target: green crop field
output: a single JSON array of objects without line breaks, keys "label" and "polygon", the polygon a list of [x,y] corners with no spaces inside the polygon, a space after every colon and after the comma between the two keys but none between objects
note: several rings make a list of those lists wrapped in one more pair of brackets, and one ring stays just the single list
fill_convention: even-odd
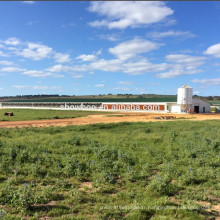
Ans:
[{"label": "green crop field", "polygon": [[219,202],[220,190],[220,120],[211,120],[196,122],[184,121],[136,123],[98,124],[94,125],[39,128],[5,129],[0,129],[0,218],[5,219],[109,219],[151,219],[155,220],[162,219],[185,219],[189,220],[206,219],[214,219],[218,214],[216,206]]},{"label": "green crop field", "polygon": [[212,104],[220,104],[220,100],[209,100],[208,102]]},{"label": "green crop field", "polygon": [[[45,109],[47,110],[41,109],[1,109],[0,112],[0,121],[19,121],[32,120],[51,119],[55,119],[74,118],[81,117],[96,114],[110,114],[110,112],[91,111],[87,111],[69,110],[51,110]],[[13,112],[14,116],[10,117],[8,116],[4,116],[5,111],[6,112]]]}]

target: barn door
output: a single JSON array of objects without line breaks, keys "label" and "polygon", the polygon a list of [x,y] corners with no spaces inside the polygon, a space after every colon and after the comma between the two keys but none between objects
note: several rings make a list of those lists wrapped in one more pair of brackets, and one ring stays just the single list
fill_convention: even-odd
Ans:
[{"label": "barn door", "polygon": [[199,106],[194,106],[194,111],[195,113],[199,113]]}]

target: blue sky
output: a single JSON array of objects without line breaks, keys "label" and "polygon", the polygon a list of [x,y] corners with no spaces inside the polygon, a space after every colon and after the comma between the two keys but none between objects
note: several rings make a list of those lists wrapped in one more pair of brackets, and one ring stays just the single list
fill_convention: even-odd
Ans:
[{"label": "blue sky", "polygon": [[139,2],[116,2],[78,2],[74,1],[22,2],[6,2],[0,1],[0,96],[32,94],[57,94],[78,95],[131,93],[136,94],[177,94],[177,88],[186,83],[194,88],[194,94],[203,95],[219,95],[220,87],[220,2]]}]

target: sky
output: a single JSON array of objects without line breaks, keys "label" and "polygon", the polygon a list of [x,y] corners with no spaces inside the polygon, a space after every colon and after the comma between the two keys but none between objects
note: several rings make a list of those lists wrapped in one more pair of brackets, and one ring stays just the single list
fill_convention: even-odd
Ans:
[{"label": "sky", "polygon": [[170,1],[166,2],[158,1],[109,1],[105,2],[95,1],[0,1],[0,96],[48,94],[72,95],[121,94],[168,94],[173,95],[177,94],[177,89],[185,83],[193,87],[194,94],[204,96],[219,96],[220,87],[220,2],[214,1]]}]

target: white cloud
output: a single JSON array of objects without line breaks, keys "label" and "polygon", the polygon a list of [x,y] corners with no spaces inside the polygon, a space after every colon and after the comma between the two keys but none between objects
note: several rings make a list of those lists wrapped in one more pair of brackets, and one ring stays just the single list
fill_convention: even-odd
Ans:
[{"label": "white cloud", "polygon": [[33,24],[33,22],[31,21],[25,24],[28,26],[32,26]]},{"label": "white cloud", "polygon": [[184,75],[186,75],[195,74],[203,71],[199,70],[194,70],[188,71],[183,68],[183,69],[170,70],[170,71],[162,73],[156,75],[157,78],[173,78]]},{"label": "white cloud", "polygon": [[95,12],[102,16],[106,16],[106,20],[96,21],[90,23],[91,26],[96,27],[106,26],[110,29],[115,28],[123,29],[128,27],[132,27],[132,28],[155,23],[159,22],[165,19],[169,15],[173,14],[173,10],[166,6],[164,2],[148,1],[144,2],[145,1],[131,1],[127,2],[119,1],[107,1],[103,2],[92,2],[89,8],[88,8],[90,12]]},{"label": "white cloud", "polygon": [[62,64],[57,64],[59,65],[55,65],[46,69],[46,71],[55,72],[66,72],[72,69],[71,68],[71,67],[60,65]]},{"label": "white cloud", "polygon": [[65,77],[62,75],[60,75],[47,72],[35,70],[30,70],[26,71],[21,74],[26,75],[33,77],[49,77],[47,76],[54,77]]},{"label": "white cloud", "polygon": [[13,62],[7,61],[0,61],[0,65],[10,66],[13,65]]},{"label": "white cloud", "polygon": [[193,93],[197,95],[200,94],[200,91],[193,91]]},{"label": "white cloud", "polygon": [[[133,75],[145,74],[147,73],[154,72],[154,73],[163,71],[162,73],[158,73],[155,77],[162,78],[170,78],[185,75],[198,73],[202,71],[197,67],[201,66],[206,58],[201,56],[193,56],[182,54],[170,54],[165,57],[169,63],[154,63],[150,62],[145,58],[138,54],[143,53],[149,51],[158,47],[158,45],[148,41],[141,39],[134,39],[134,40],[122,42],[113,48],[111,48],[108,50],[118,58],[109,60],[103,59],[99,59],[94,55],[80,55],[75,59],[80,59],[84,61],[90,61],[89,64],[78,65],[68,66],[59,64],[46,69],[45,71],[50,73],[59,72],[66,72],[70,74],[73,72],[92,72],[98,70],[108,72],[122,72],[126,74]],[[75,76],[73,73],[73,77],[78,78],[84,75],[77,73]],[[99,50],[96,54],[100,54]]]},{"label": "white cloud", "polygon": [[1,51],[0,52],[0,56],[4,57],[8,57],[8,55]]},{"label": "white cloud", "polygon": [[25,71],[25,69],[23,69],[15,67],[3,67],[5,68],[1,68],[0,71],[3,72],[18,72]]},{"label": "white cloud", "polygon": [[26,23],[27,26],[31,26],[38,23],[38,21],[31,21]]},{"label": "white cloud", "polygon": [[177,63],[189,64],[191,63],[196,64],[194,63],[201,65],[201,62],[205,60],[206,58],[207,57],[197,56],[193,56],[181,54],[171,54],[166,56],[166,60],[170,62]]},{"label": "white cloud", "polygon": [[[40,44],[42,43],[22,42],[16,38],[8,38],[8,39],[4,41],[0,41],[0,42],[4,42],[5,44],[9,46],[10,47],[6,47],[7,50],[9,50],[13,51],[14,54],[21,56],[25,58],[31,59],[37,61],[37,60],[41,60],[47,58],[53,58],[55,62],[60,63],[70,62],[71,61],[70,56],[69,54],[65,54],[56,52],[50,47],[46,45]],[[0,56],[9,56],[7,55],[0,51]],[[21,47],[15,47],[19,45]]]},{"label": "white cloud", "polygon": [[15,85],[11,87],[14,87],[12,88],[21,89],[26,89],[41,90],[59,90],[62,88],[60,87],[55,87],[41,86],[33,86],[19,85]]},{"label": "white cloud", "polygon": [[23,4],[31,5],[35,4],[35,1],[22,1]]},{"label": "white cloud", "polygon": [[70,66],[66,66],[59,64],[57,65],[55,65],[46,69],[46,71],[53,72],[64,72],[77,71],[82,72],[82,71],[84,72],[89,70],[89,66],[85,65]]},{"label": "white cloud", "polygon": [[83,54],[79,56],[75,59],[79,59],[83,61],[92,61],[96,60],[97,57],[94,55],[89,55]]},{"label": "white cloud", "polygon": [[131,88],[123,87],[116,87],[112,89],[115,90],[119,90],[124,92],[133,90]]},{"label": "white cloud", "polygon": [[20,40],[14,37],[10,38],[9,38],[3,42],[7,45],[14,46],[16,46],[20,44]]},{"label": "white cloud", "polygon": [[103,59],[99,59],[101,60],[98,60],[90,64],[90,68],[94,70],[99,70],[109,72],[113,72],[120,71],[122,70],[121,61],[117,59],[107,60]]},{"label": "white cloud", "polygon": [[106,85],[102,84],[96,84],[95,87],[104,87]]},{"label": "white cloud", "polygon": [[14,47],[7,47],[6,49],[10,51],[18,51],[18,48]]},{"label": "white cloud", "polygon": [[146,59],[140,59],[140,60],[136,62],[132,62],[124,63],[123,66],[124,67],[123,72],[132,75],[137,75],[146,73],[151,72],[157,72],[162,71],[168,68],[168,65],[165,63],[158,64],[154,64],[150,62]]},{"label": "white cloud", "polygon": [[65,72],[72,71],[83,71],[90,72],[96,70],[98,70],[108,72],[123,72],[132,75],[136,75],[151,72],[157,72],[162,71],[168,68],[168,64],[164,63],[158,64],[154,64],[148,61],[147,59],[141,58],[141,59],[135,62],[131,62],[124,61],[117,59],[106,60],[104,59],[100,59],[90,63],[89,65],[75,66],[71,67],[59,65],[56,65],[48,69],[47,70],[51,72],[56,72],[67,71]]},{"label": "white cloud", "polygon": [[101,34],[103,35],[98,35],[99,39],[104,40],[106,40],[114,42],[120,40],[120,38],[118,34],[105,34],[107,35]]},{"label": "white cloud", "polygon": [[97,56],[102,54],[102,49],[99,50],[95,53]]},{"label": "white cloud", "polygon": [[160,83],[152,82],[151,82],[147,84],[154,85],[160,85]]},{"label": "white cloud", "polygon": [[[119,44],[114,47],[109,49],[109,52],[116,56],[116,58],[107,60],[105,59],[98,59],[98,57],[102,52],[102,50],[97,51],[92,54],[84,54],[80,55],[75,59],[81,60],[84,62],[89,62],[89,63],[74,65],[64,65],[60,64],[54,65],[43,70],[22,70],[24,75],[35,77],[44,77],[48,76],[55,77],[60,77],[64,76],[53,73],[66,72],[77,78],[83,77],[82,72],[92,73],[97,70],[108,72],[121,72],[132,75],[143,74],[143,73],[163,71],[167,68],[167,63],[158,64],[154,64],[150,62],[146,59],[141,56],[142,53],[148,52],[162,45],[148,41],[144,39],[135,38],[135,39],[128,41],[123,42]],[[69,55],[55,52],[53,49],[47,46],[40,43],[20,42],[20,47],[12,53],[34,60],[40,60],[46,58],[54,59],[55,62],[62,63],[71,61]],[[72,74],[75,72],[77,74]]]},{"label": "white cloud", "polygon": [[69,54],[55,53],[54,57],[55,61],[55,62],[60,63],[70,62],[70,55]]},{"label": "white cloud", "polygon": [[72,22],[70,23],[61,25],[62,28],[70,27],[74,27],[75,25],[76,24]]},{"label": "white cloud", "polygon": [[214,78],[212,79],[196,79],[192,80],[192,82],[197,83],[203,84],[206,85],[218,85],[219,87],[220,83],[220,78]]},{"label": "white cloud", "polygon": [[146,89],[140,88],[139,88],[134,89],[140,93],[138,94],[142,94],[146,93]]},{"label": "white cloud", "polygon": [[23,57],[35,60],[39,60],[50,57],[50,56],[52,53],[52,48],[49,47],[41,44],[35,43],[28,43],[26,48],[19,52],[17,52],[17,54],[23,56]]},{"label": "white cloud", "polygon": [[75,74],[71,76],[73,77],[71,78],[77,78],[75,79],[79,78],[83,78],[85,76],[81,74]]},{"label": "white cloud", "polygon": [[130,81],[119,81],[118,84],[123,85],[132,85],[134,83]]},{"label": "white cloud", "polygon": [[178,22],[174,19],[169,19],[171,18],[167,19],[166,19],[164,24],[162,25],[165,26],[171,26],[176,24]]},{"label": "white cloud", "polygon": [[[192,53],[194,52],[190,49],[183,49],[178,51],[177,52],[177,53],[181,53],[179,54],[186,53]],[[176,53],[176,52],[175,52],[175,53]]]},{"label": "white cloud", "polygon": [[0,88],[0,90],[3,90],[3,88]]},{"label": "white cloud", "polygon": [[109,51],[111,53],[118,57],[121,60],[125,60],[136,57],[137,55],[137,54],[149,52],[149,51],[157,49],[160,45],[147,40],[141,39],[134,39],[132,40],[126,41],[119,44],[113,48],[110,48]]},{"label": "white cloud", "polygon": [[168,64],[167,63],[167,67],[168,71],[161,73],[157,74],[156,77],[159,78],[173,78],[184,75],[195,74],[203,71],[197,68],[202,65],[204,63],[205,57],[197,56],[193,56],[181,54],[171,54],[166,56],[166,60],[172,63]]},{"label": "white cloud", "polygon": [[196,36],[188,31],[177,31],[169,30],[171,31],[161,32],[153,32],[148,34],[148,35],[146,36],[151,37],[155,39],[158,39],[168,37],[180,37],[189,38],[194,37]]},{"label": "white cloud", "polygon": [[211,55],[217,58],[220,58],[220,43],[213,45],[208,48],[204,53],[204,54],[209,55]]}]

